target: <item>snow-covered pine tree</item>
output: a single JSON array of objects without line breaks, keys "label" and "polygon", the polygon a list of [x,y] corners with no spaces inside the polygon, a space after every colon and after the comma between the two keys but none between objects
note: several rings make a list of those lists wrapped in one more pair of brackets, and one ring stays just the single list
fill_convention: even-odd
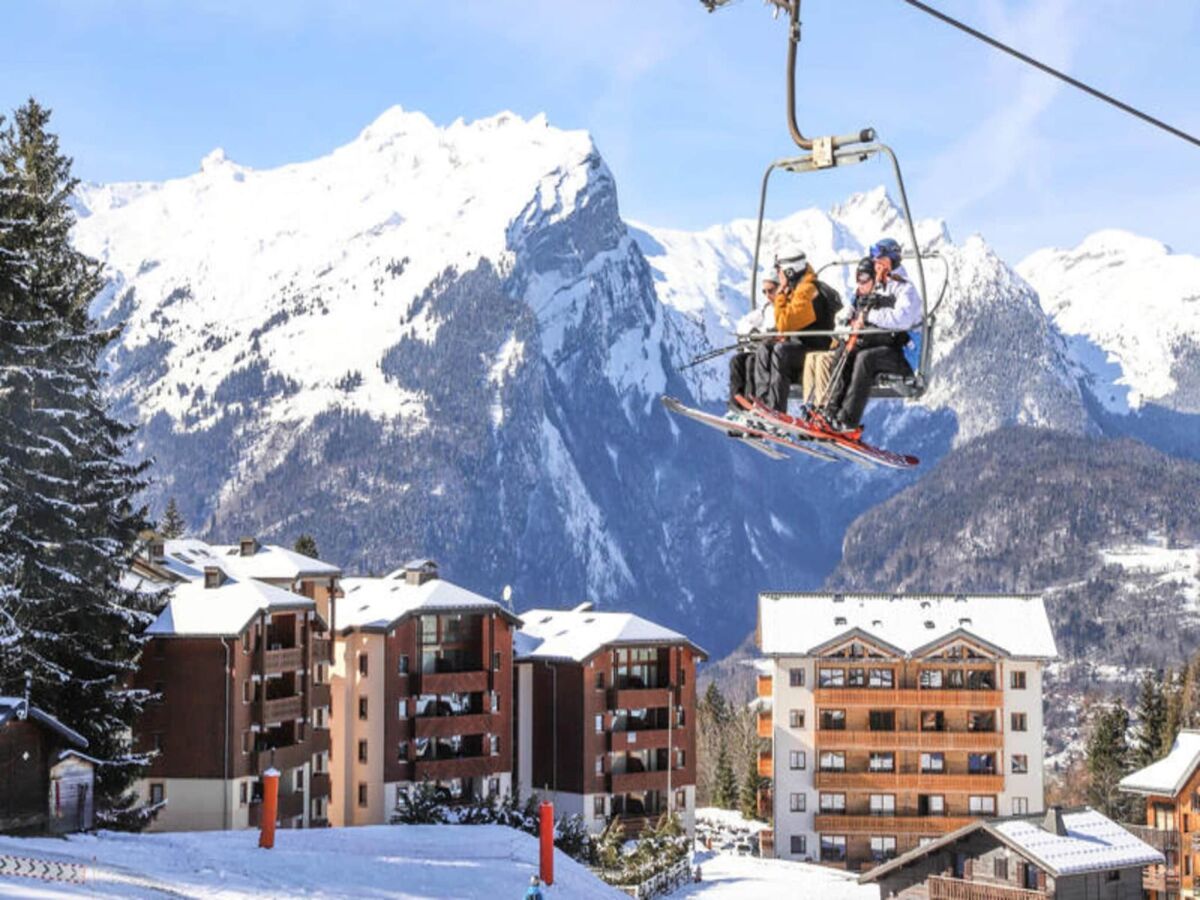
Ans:
[{"label": "snow-covered pine tree", "polygon": [[313,559],[319,559],[319,551],[315,538],[311,535],[306,533],[300,535],[294,542],[293,550],[296,552]]},{"label": "snow-covered pine tree", "polygon": [[1163,672],[1147,671],[1142,676],[1135,715],[1137,724],[1134,730],[1134,741],[1131,751],[1131,761],[1135,769],[1144,768],[1161,758],[1165,732],[1168,724],[1167,695]]},{"label": "snow-covered pine tree", "polygon": [[107,823],[129,822],[134,799],[128,788],[147,760],[133,753],[129,733],[142,702],[126,685],[141,645],[140,634],[152,619],[151,600],[121,582],[146,519],[133,500],[143,486],[143,467],[125,461],[131,429],[110,417],[101,393],[100,354],[114,334],[94,328],[87,305],[103,286],[99,264],[75,251],[68,237],[74,220],[69,201],[76,182],[55,136],[47,131],[49,111],[30,99],[0,132],[0,169],[4,182],[0,252],[10,268],[0,282],[0,452],[6,462],[2,479],[8,526],[0,532],[0,559],[14,563],[4,598],[5,652],[0,655],[0,693],[19,691],[26,669],[33,674],[32,702],[87,737],[89,753],[102,761],[97,773],[97,813]]},{"label": "snow-covered pine tree", "polygon": [[187,529],[186,522],[179,510],[175,499],[172,495],[168,500],[163,516],[158,526],[158,532],[163,538],[172,539],[183,537]]}]

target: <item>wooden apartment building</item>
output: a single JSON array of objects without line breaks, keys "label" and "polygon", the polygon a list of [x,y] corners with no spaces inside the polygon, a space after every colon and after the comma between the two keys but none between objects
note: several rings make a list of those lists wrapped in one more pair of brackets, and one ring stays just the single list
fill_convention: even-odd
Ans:
[{"label": "wooden apartment building", "polygon": [[330,819],[335,826],[388,823],[401,795],[418,783],[433,784],[446,802],[456,803],[511,793],[512,743],[512,638],[519,620],[498,603],[440,579],[435,562],[418,559],[382,578],[346,578],[335,616],[336,645],[333,675],[333,787]]},{"label": "wooden apartment building", "polygon": [[523,613],[516,646],[516,726],[518,735],[515,768],[519,797],[525,799],[532,792],[555,802],[556,814],[581,814],[593,830],[601,830],[613,816],[620,818],[629,834],[638,833],[649,821],[670,810],[679,814],[689,832],[694,828],[696,768],[696,661],[706,659],[705,652],[680,634],[628,613],[595,612],[585,603],[572,610],[533,609]]},{"label": "wooden apartment building", "polygon": [[162,806],[149,830],[233,829],[259,825],[262,774],[270,766],[280,770],[279,822],[285,827],[308,827],[328,824],[331,699],[329,680],[332,645],[327,623],[335,605],[339,568],[248,537],[234,546],[211,545],[194,539],[164,541],[149,534],[128,578],[144,591],[161,593],[162,610],[149,629],[133,684],[154,695],[135,729],[135,749],[155,753],[148,774],[136,784],[144,802]]},{"label": "wooden apartment building", "polygon": [[774,826],[762,835],[765,850],[781,858],[810,859],[858,870],[894,857],[980,817],[1038,814],[1043,809],[1042,668],[1057,653],[1042,600],[1037,596],[793,594],[766,594],[759,597],[760,696],[761,774],[772,782],[763,802]]}]

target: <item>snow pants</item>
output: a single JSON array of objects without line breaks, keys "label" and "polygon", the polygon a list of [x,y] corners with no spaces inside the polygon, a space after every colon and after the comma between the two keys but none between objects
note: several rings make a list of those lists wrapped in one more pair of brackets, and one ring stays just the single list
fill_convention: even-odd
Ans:
[{"label": "snow pants", "polygon": [[839,392],[835,387],[835,396],[831,399],[830,408],[834,415],[844,424],[857,427],[860,423],[876,376],[880,374],[911,375],[912,371],[901,348],[889,346],[856,349],[847,365],[851,367],[849,379],[840,386],[844,392],[843,396],[837,396]]},{"label": "snow pants", "polygon": [[802,380],[807,349],[801,344],[783,341],[767,341],[760,344],[755,357],[755,384],[764,403],[777,411],[786,412],[788,401],[790,385]]},{"label": "snow pants", "polygon": [[733,354],[729,363],[729,409],[741,409],[735,405],[734,397],[739,394],[750,399],[758,396],[755,390],[755,375],[756,365],[754,354],[748,351],[741,351]]}]

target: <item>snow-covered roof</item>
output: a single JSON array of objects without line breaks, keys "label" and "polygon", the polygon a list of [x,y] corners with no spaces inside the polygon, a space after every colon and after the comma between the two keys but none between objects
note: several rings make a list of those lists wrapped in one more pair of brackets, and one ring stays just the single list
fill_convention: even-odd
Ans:
[{"label": "snow-covered roof", "polygon": [[239,635],[260,611],[315,610],[316,602],[301,595],[252,579],[227,577],[221,585],[207,589],[203,581],[190,580],[173,586],[169,591],[167,604],[145,633],[152,637],[222,637]]},{"label": "snow-covered roof", "polygon": [[1176,738],[1169,754],[1162,759],[1124,777],[1119,784],[1120,789],[1132,793],[1174,796],[1180,793],[1200,763],[1200,730],[1182,730]]},{"label": "snow-covered roof", "polygon": [[303,577],[330,577],[341,575],[338,567],[276,545],[256,545],[256,552],[247,556],[241,555],[240,545],[218,545],[191,538],[164,541],[164,557],[152,563],[180,578],[188,580],[202,580],[205,567],[216,566],[235,578],[280,581],[289,581]]},{"label": "snow-covered roof", "polygon": [[1016,658],[1051,659],[1058,655],[1042,597],[1035,595],[979,594],[894,594],[764,593],[759,596],[760,649],[764,655],[812,655],[824,647],[855,634],[870,638],[903,655],[916,655],[957,635],[981,641],[1003,655]]},{"label": "snow-covered roof", "polygon": [[1159,864],[1164,862],[1164,855],[1095,809],[1085,808],[1061,811],[1063,834],[1045,827],[1044,816],[980,819],[872,869],[859,878],[861,883],[868,883],[956,842],[975,831],[983,830],[1054,877]]},{"label": "snow-covered roof", "polygon": [[[83,748],[88,747],[88,741],[80,734],[62,723],[57,719],[34,706],[29,706],[27,715],[29,719],[34,720],[56,732],[69,742]],[[24,698],[0,696],[0,725],[19,718],[19,712],[25,703]]]},{"label": "snow-covered roof", "polygon": [[633,613],[598,612],[587,609],[564,610],[532,609],[522,613],[523,624],[518,642],[514,643],[514,656],[518,659],[583,661],[604,647],[619,645],[646,644],[656,645],[687,644],[706,659],[707,653],[680,633],[656,624]]},{"label": "snow-covered roof", "polygon": [[409,583],[404,567],[381,578],[359,577],[341,579],[343,594],[336,605],[334,629],[341,631],[350,628],[385,628],[406,615],[462,612],[499,613],[515,623],[520,622],[499,603],[439,578],[431,578],[420,584]]}]

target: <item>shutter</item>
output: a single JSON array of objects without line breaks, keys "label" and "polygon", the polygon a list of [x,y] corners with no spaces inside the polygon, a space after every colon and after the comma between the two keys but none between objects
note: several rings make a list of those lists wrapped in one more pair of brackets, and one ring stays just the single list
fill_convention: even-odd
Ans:
[{"label": "shutter", "polygon": [[964,873],[964,879],[968,881],[973,880],[973,868],[974,860],[969,858],[964,861],[964,865],[963,869]]},{"label": "shutter", "polygon": [[1043,870],[1038,870],[1037,875],[1037,886],[1039,890],[1044,890],[1046,887],[1046,874]]}]

